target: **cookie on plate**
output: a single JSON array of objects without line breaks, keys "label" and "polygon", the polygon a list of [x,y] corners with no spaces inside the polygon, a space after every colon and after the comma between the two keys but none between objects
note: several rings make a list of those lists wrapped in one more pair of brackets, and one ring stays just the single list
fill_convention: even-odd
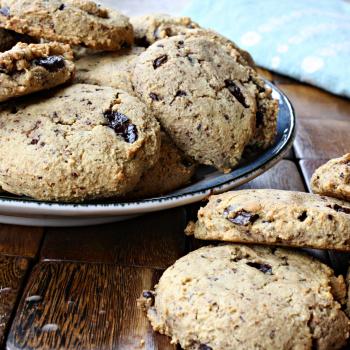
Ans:
[{"label": "cookie on plate", "polygon": [[311,187],[313,192],[321,195],[325,195],[345,200],[350,201],[350,153],[348,153],[339,158],[332,159],[317,169],[314,173],[311,179]]},{"label": "cookie on plate", "polygon": [[53,42],[42,44],[31,44],[19,43],[10,50],[0,54],[0,103],[14,97],[26,95],[34,92],[51,88],[64,83],[72,79],[75,71],[75,67],[73,61],[73,54],[69,46],[61,43]]},{"label": "cookie on plate", "polygon": [[199,350],[272,349],[338,349],[344,346],[349,335],[349,321],[336,298],[335,290],[344,290],[344,279],[335,277],[331,268],[306,255],[283,249],[272,250],[271,248],[239,245],[223,245],[215,247],[211,246],[199,249],[183,257],[165,271],[154,291],[144,291],[139,303],[145,310],[154,330],[170,336],[173,344],[179,343],[183,349]]},{"label": "cookie on plate", "polygon": [[129,93],[133,94],[133,88],[131,82],[131,75],[133,71],[136,59],[145,49],[141,47],[134,47],[131,49],[125,49],[121,51],[108,53],[96,53],[91,55],[87,55],[79,59],[76,63],[77,72],[76,77],[77,82],[103,86],[109,86],[114,88],[121,89]]},{"label": "cookie on plate", "polygon": [[252,76],[257,73],[251,68],[240,64],[218,43],[205,37],[173,36],[156,42],[138,57],[132,78],[133,85],[138,96],[146,102],[176,145],[199,163],[213,166],[225,172],[229,171],[238,164],[245,146],[249,143],[255,133],[256,122],[258,86],[252,81]]},{"label": "cookie on plate", "polygon": [[41,38],[49,40],[58,41],[76,45],[82,45],[100,50],[117,50],[123,47],[132,45],[133,39],[133,29],[127,17],[114,10],[104,8],[89,0],[52,0],[48,1],[42,0],[0,0],[0,27],[13,30],[19,33],[27,34],[35,38]]},{"label": "cookie on plate", "polygon": [[194,174],[197,167],[195,163],[190,158],[185,156],[183,152],[177,148],[166,133],[161,132],[161,146],[159,159],[156,164],[145,172],[134,190],[125,196],[128,198],[148,198],[163,195],[175,190],[189,183]]},{"label": "cookie on plate", "polygon": [[0,117],[0,186],[5,190],[14,194],[30,196],[36,199],[60,201],[81,201],[89,199],[121,196],[134,188],[143,173],[157,161],[160,147],[160,132],[158,122],[150,115],[146,106],[135,97],[116,89],[84,84],[77,84],[48,94],[18,103],[10,103],[1,107]]},{"label": "cookie on plate", "polygon": [[28,36],[19,34],[12,31],[7,30],[0,28],[0,52],[3,52],[8,50],[12,48],[13,46],[19,42],[23,42],[27,43],[32,42],[34,41],[29,37]]},{"label": "cookie on plate", "polygon": [[248,243],[252,243],[306,247],[321,249],[330,249],[350,251],[350,203],[345,202],[330,198],[307,193],[268,189],[260,189],[256,190],[244,190],[228,192],[220,195],[211,196],[207,205],[198,211],[198,222],[187,225],[186,233],[200,239]]}]

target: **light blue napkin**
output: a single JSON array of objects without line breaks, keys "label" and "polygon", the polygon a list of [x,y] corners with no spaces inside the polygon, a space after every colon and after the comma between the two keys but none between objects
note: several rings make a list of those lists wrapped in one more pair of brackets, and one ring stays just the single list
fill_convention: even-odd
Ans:
[{"label": "light blue napkin", "polygon": [[202,26],[214,29],[234,41],[240,46],[250,52],[258,65],[314,85],[337,94],[350,97],[350,3],[340,0],[191,0],[184,14],[191,17]]}]

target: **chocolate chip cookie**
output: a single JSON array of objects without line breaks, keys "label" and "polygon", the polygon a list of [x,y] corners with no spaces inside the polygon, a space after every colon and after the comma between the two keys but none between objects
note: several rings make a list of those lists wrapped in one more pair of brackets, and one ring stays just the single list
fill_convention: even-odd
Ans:
[{"label": "chocolate chip cookie", "polygon": [[180,344],[183,349],[199,350],[304,349],[339,349],[344,346],[349,335],[349,321],[338,302],[336,290],[344,290],[344,279],[335,277],[333,271],[325,265],[307,255],[283,249],[238,245],[207,246],[186,255],[165,271],[154,291],[144,291],[139,302],[140,306],[147,310],[147,315],[155,331],[170,336],[173,344]]},{"label": "chocolate chip cookie", "polygon": [[339,158],[332,159],[317,169],[313,175],[311,179],[311,187],[313,192],[321,195],[325,195],[345,200],[350,201],[350,153],[349,153]]},{"label": "chocolate chip cookie", "polygon": [[75,45],[84,45],[91,48],[101,50],[117,50],[123,47],[132,45],[133,39],[133,29],[127,17],[116,11],[101,7],[92,1],[84,0],[52,0],[48,1],[44,0],[0,0],[0,27],[13,30],[19,33],[27,34],[35,38],[41,38],[50,40],[63,42]]},{"label": "chocolate chip cookie", "polygon": [[213,166],[225,172],[229,171],[239,162],[244,148],[250,141],[255,134],[256,122],[258,88],[251,77],[257,73],[251,68],[240,64],[219,44],[205,37],[173,36],[156,42],[138,57],[132,79],[135,91],[148,105],[177,146],[199,163]]},{"label": "chocolate chip cookie", "polygon": [[193,235],[197,238],[207,240],[218,240],[234,242],[268,244],[350,251],[350,204],[339,200],[312,194],[268,189],[246,190],[234,191],[210,197],[208,204],[199,210],[197,223],[190,223],[186,230],[187,234]]},{"label": "chocolate chip cookie", "polygon": [[69,46],[64,44],[52,42],[43,44],[31,44],[19,43],[10,50],[0,54],[0,102],[5,101],[13,97],[29,94],[38,91],[48,89],[66,82],[72,79],[75,71],[75,67],[73,61],[73,54]]},{"label": "chocolate chip cookie", "polygon": [[157,162],[154,166],[145,172],[134,190],[125,196],[128,198],[146,198],[159,196],[175,190],[189,183],[195,172],[196,168],[196,164],[181,151],[177,148],[166,133],[162,132],[161,135],[161,144],[159,160]]},{"label": "chocolate chip cookie", "polygon": [[30,196],[36,199],[60,201],[81,201],[89,199],[120,196],[132,190],[139,181],[141,175],[157,161],[160,147],[160,132],[158,123],[150,114],[146,106],[136,98],[116,89],[84,84],[77,84],[39,97],[26,100],[21,103],[11,103],[1,106],[0,117],[0,185],[3,189],[14,194]]},{"label": "chocolate chip cookie", "polygon": [[76,76],[76,82],[105,86],[108,86],[123,90],[129,93],[134,94],[131,82],[131,75],[133,71],[136,59],[145,49],[141,47],[134,47],[131,49],[125,49],[121,51],[113,53],[98,53],[84,56],[76,62],[77,71]]}]

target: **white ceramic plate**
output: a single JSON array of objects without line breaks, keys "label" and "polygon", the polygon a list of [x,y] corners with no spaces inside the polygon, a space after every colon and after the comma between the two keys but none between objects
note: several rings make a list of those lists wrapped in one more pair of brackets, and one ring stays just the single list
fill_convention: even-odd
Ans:
[{"label": "white ceramic plate", "polygon": [[220,193],[232,189],[249,181],[266,171],[279,161],[291,147],[295,132],[295,116],[291,104],[285,95],[270,82],[265,83],[273,89],[273,96],[279,100],[279,111],[276,141],[272,147],[240,165],[229,174],[223,174],[210,167],[200,167],[197,172],[194,181],[189,185],[181,189],[161,197],[147,199],[128,202],[107,201],[93,202],[88,202],[80,204],[58,203],[33,200],[29,198],[6,195],[0,195],[0,222],[9,224],[43,226],[78,226],[99,224],[123,220],[149,212],[157,211],[172,208],[199,201],[214,193]]}]

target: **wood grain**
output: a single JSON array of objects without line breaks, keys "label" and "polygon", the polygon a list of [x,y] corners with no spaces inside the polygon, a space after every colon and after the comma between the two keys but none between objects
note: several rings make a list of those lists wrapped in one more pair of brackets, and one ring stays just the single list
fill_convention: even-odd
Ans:
[{"label": "wood grain", "polygon": [[[8,338],[7,349],[63,349],[68,350],[151,349],[174,349],[167,338],[153,334],[148,321],[142,311],[137,308],[136,300],[141,294],[143,290],[152,288],[159,278],[160,273],[150,269],[121,267],[104,264],[90,264],[51,262],[43,262],[36,266],[32,274],[21,301]],[[141,346],[143,340],[145,346]]]},{"label": "wood grain", "polygon": [[132,220],[106,225],[94,226],[82,228],[51,228],[47,229],[45,238],[41,252],[41,259],[64,260],[90,262],[117,263],[121,265],[132,266],[140,266],[158,268],[166,268],[185,253],[185,237],[183,233],[186,223],[186,213],[183,207],[171,210],[158,212],[154,214],[146,215]]},{"label": "wood grain", "polygon": [[311,118],[331,120],[339,120],[350,121],[350,100],[345,99],[326,92],[315,87],[299,84],[280,84],[278,85],[291,101],[295,109],[298,118]]},{"label": "wood grain", "polygon": [[297,125],[297,133],[294,147],[295,153],[297,158],[308,159],[328,159],[342,156],[342,155],[350,151],[350,140],[349,136],[350,132],[350,123],[345,121],[336,120],[314,119],[299,119]]},{"label": "wood grain", "polygon": [[43,228],[8,225],[0,224],[0,253],[11,255],[34,258],[37,254],[39,249],[43,234]]},{"label": "wood grain", "polygon": [[327,162],[329,160],[315,159],[306,159],[300,161],[300,167],[305,180],[306,185],[307,183],[308,191],[312,192],[310,185],[310,180],[315,170],[320,166]]},{"label": "wood grain", "polygon": [[23,280],[23,278],[28,268],[28,260],[24,258],[15,257],[0,255],[0,348],[2,348],[7,330],[9,326],[9,322],[14,309]]}]

